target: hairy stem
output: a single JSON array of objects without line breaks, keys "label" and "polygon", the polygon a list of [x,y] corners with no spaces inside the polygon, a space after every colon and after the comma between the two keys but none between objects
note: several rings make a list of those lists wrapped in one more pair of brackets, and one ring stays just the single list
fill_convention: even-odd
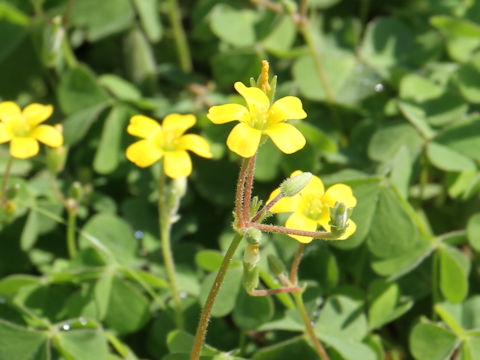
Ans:
[{"label": "hairy stem", "polygon": [[290,275],[290,281],[293,285],[297,283],[297,275],[299,266],[303,252],[305,245],[306,244],[300,243],[296,254],[293,261],[291,270]]},{"label": "hairy stem", "polygon": [[183,317],[181,305],[181,301],[176,280],[174,260],[171,248],[170,229],[171,231],[171,217],[170,210],[166,203],[166,189],[165,185],[166,179],[163,169],[161,167],[160,172],[160,176],[158,182],[158,215],[159,227],[162,251],[163,258],[171,290],[174,303],[175,319],[176,325],[178,329],[183,329]]},{"label": "hairy stem", "polygon": [[243,219],[247,222],[250,217],[250,209],[252,189],[254,173],[255,166],[256,160],[256,153],[254,156],[248,159],[247,170],[246,175],[244,195],[243,214]]},{"label": "hairy stem", "polygon": [[0,200],[0,207],[4,209],[6,202],[6,192],[11,169],[13,161],[13,157],[10,157],[8,161],[4,172],[2,185],[1,189]]},{"label": "hairy stem", "polygon": [[214,303],[222,284],[230,263],[237,248],[243,237],[239,234],[236,234],[225,255],[222,262],[205,304],[202,311],[196,333],[191,355],[189,360],[197,360],[199,359],[207,328],[211,313]]},{"label": "hairy stem", "polygon": [[286,227],[273,225],[253,223],[254,222],[249,222],[245,224],[245,227],[253,227],[266,232],[287,234],[303,236],[310,237],[318,239],[331,240],[336,240],[344,234],[337,235],[333,235],[331,232],[317,231],[314,232],[301,230],[288,228]]},{"label": "hairy stem", "polygon": [[245,186],[246,176],[248,165],[248,159],[244,159],[241,166],[237,183],[236,191],[235,204],[235,212],[237,219],[237,227],[240,229],[244,227],[244,223],[248,220],[244,218],[243,208],[244,198],[244,192]]}]

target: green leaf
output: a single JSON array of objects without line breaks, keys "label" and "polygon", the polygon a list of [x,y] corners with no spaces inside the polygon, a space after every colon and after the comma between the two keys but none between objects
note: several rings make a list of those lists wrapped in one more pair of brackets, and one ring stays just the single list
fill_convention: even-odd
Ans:
[{"label": "green leaf", "polygon": [[283,15],[281,19],[278,23],[268,35],[262,42],[264,47],[269,51],[275,54],[281,54],[291,49],[296,37],[297,33],[297,28],[292,19],[289,15]]},{"label": "green leaf", "polygon": [[253,356],[252,360],[290,360],[296,358],[304,360],[318,360],[318,355],[308,343],[304,337],[297,337],[292,339],[278,343],[274,345],[265,347],[256,352]]},{"label": "green leaf", "polygon": [[372,223],[369,236],[367,240],[371,252],[375,255],[382,258],[392,258],[404,253],[409,250],[414,249],[418,240],[418,230],[415,225],[406,206],[400,201],[396,193],[388,188],[381,188],[378,197],[378,201]]},{"label": "green leaf", "polygon": [[332,336],[328,334],[318,334],[319,338],[325,343],[332,347],[341,355],[343,359],[348,360],[356,360],[360,359],[365,360],[376,360],[375,352],[366,345],[360,342],[354,341],[340,337]]},{"label": "green leaf", "polygon": [[93,73],[86,66],[78,66],[68,70],[61,78],[61,81],[58,90],[58,99],[61,107],[64,112],[69,115],[80,111],[84,111],[88,108],[98,107],[101,104],[105,104],[110,99],[103,89],[99,86]]},{"label": "green leaf", "polygon": [[408,63],[409,58],[414,50],[413,41],[413,37],[408,27],[402,22],[392,17],[390,18],[379,18],[369,23],[359,53],[363,60],[381,73],[383,77],[390,78],[393,69]]},{"label": "green leaf", "polygon": [[435,139],[436,143],[446,146],[455,151],[474,160],[480,158],[480,117],[476,116],[472,116],[462,121],[456,123],[437,136]]},{"label": "green leaf", "polygon": [[125,61],[125,66],[130,79],[137,85],[152,87],[154,86],[154,82],[156,78],[157,66],[153,52],[151,47],[142,31],[137,27],[133,27],[125,39],[125,43],[124,45],[126,54]]},{"label": "green leaf", "polygon": [[438,168],[442,170],[449,171],[460,171],[474,169],[475,165],[473,161],[457,152],[447,147],[434,142],[429,142],[427,149],[427,155],[432,164]]},{"label": "green leaf", "polygon": [[14,274],[15,275],[6,276],[0,280],[0,294],[13,294],[17,292],[22,287],[41,283],[41,278],[34,276],[30,275]]},{"label": "green leaf", "polygon": [[137,331],[143,327],[150,317],[149,302],[143,294],[138,291],[135,287],[128,282],[116,277],[115,276],[111,289],[110,298],[105,320],[109,327],[113,328],[120,334],[127,334]]},{"label": "green leaf", "polygon": [[[370,69],[356,59],[355,54],[334,48],[322,50],[320,54],[320,60],[330,92],[335,102],[347,105],[354,106],[363,99],[375,93],[375,86],[380,80],[378,76]],[[311,100],[322,101],[328,100],[327,93],[320,77],[317,72],[314,60],[309,54],[296,60],[292,70],[295,81],[299,84],[300,90],[305,97]]]},{"label": "green leaf", "polygon": [[480,252],[480,213],[475,213],[477,214],[472,215],[469,220],[467,226],[467,234],[468,240],[470,244],[475,250]]},{"label": "green leaf", "polygon": [[[237,296],[239,291],[245,291],[240,288],[243,271],[242,271],[241,267],[235,267],[233,268],[229,268],[216,299],[211,313],[213,317],[221,317],[227,315],[234,309]],[[215,272],[208,275],[202,283],[200,294],[200,302],[204,304],[207,298],[216,276],[216,272]]]},{"label": "green leaf", "polygon": [[299,269],[299,278],[305,280],[309,279],[317,281],[322,288],[327,292],[332,290],[338,285],[340,270],[335,255],[329,250],[327,246],[322,246],[317,251],[313,251],[305,255],[302,260],[302,265]]},{"label": "green leaf", "polygon": [[391,181],[396,188],[403,199],[408,199],[408,194],[412,169],[412,161],[410,157],[410,154],[406,146],[402,146],[399,150],[394,159],[392,164]]},{"label": "green leaf", "polygon": [[219,269],[224,257],[222,253],[218,251],[212,250],[200,250],[195,256],[195,261],[197,265],[208,271],[215,271]]},{"label": "green leaf", "polygon": [[410,349],[415,359],[422,360],[443,360],[449,358],[457,346],[458,341],[455,335],[449,331],[438,325],[433,323],[419,323],[412,330],[409,337],[409,341]]},{"label": "green leaf", "polygon": [[327,152],[337,152],[338,148],[336,142],[333,140],[319,128],[305,121],[301,121],[295,124],[295,125],[302,133],[305,137],[308,143],[314,146],[316,149]]},{"label": "green leaf", "polygon": [[329,297],[322,309],[319,317],[315,326],[315,333],[319,336],[326,335],[343,339],[360,341],[367,333],[367,319],[364,312],[364,305],[362,301],[343,295],[334,295]]},{"label": "green leaf", "polygon": [[252,330],[256,329],[261,325],[269,320],[273,315],[274,311],[273,302],[271,297],[256,297],[248,295],[245,291],[240,291],[239,295],[237,299],[233,313],[233,320],[238,327],[245,330]]},{"label": "green leaf", "polygon": [[108,352],[107,339],[103,330],[99,328],[97,329],[86,329],[66,331],[61,331],[57,333],[56,338],[57,341],[56,346],[61,348],[62,353],[67,353],[75,359],[107,360],[108,356]]},{"label": "green leaf", "polygon": [[0,359],[17,360],[29,360],[34,359],[36,354],[37,355],[47,340],[47,335],[43,333],[28,330],[22,327],[17,326],[0,319]]},{"label": "green leaf", "polygon": [[107,107],[108,103],[103,103],[98,105],[78,111],[67,117],[63,123],[63,132],[65,144],[69,145],[73,145],[83,139],[91,126],[97,119],[102,111]]},{"label": "green leaf", "polygon": [[430,24],[440,30],[443,31],[449,35],[452,35],[466,37],[480,38],[480,26],[468,20],[464,19],[455,18],[450,16],[444,15],[435,15],[430,18]]},{"label": "green leaf", "polygon": [[371,159],[378,161],[390,161],[397,153],[402,146],[406,146],[413,158],[417,154],[423,142],[422,138],[412,126],[404,123],[394,123],[381,128],[375,132],[370,141],[368,148],[368,154]]},{"label": "green leaf", "polygon": [[461,358],[463,360],[479,360],[480,358],[480,338],[476,337],[470,337],[472,338],[468,338],[462,343],[462,347]]},{"label": "green leaf", "polygon": [[132,84],[126,80],[116,75],[112,74],[104,74],[98,78],[99,83],[109,91],[115,97],[120,100],[133,102],[141,100],[142,95],[140,91]]},{"label": "green leaf", "polygon": [[130,264],[134,261],[137,250],[137,243],[133,235],[133,231],[125,221],[111,214],[97,214],[88,221],[82,229],[80,245],[81,248],[92,247],[96,248],[103,255],[110,254],[123,264]]},{"label": "green leaf", "polygon": [[162,37],[163,33],[163,29],[158,8],[159,4],[158,0],[134,0],[134,4],[136,8],[138,14],[143,28],[149,40],[154,43],[158,42]]},{"label": "green leaf", "polygon": [[[175,353],[190,354],[193,347],[194,341],[194,336],[184,331],[180,330],[174,330],[169,333],[167,337],[167,343],[168,349],[170,353]],[[220,352],[207,344],[203,345],[201,353],[202,357],[209,355],[215,355]]]},{"label": "green leaf", "polygon": [[477,104],[480,103],[480,87],[479,83],[480,79],[480,56],[477,55],[469,62],[461,65],[458,70],[456,80],[461,93],[467,101]]},{"label": "green leaf", "polygon": [[266,143],[262,145],[258,151],[257,156],[256,164],[255,179],[259,181],[271,181],[277,177],[280,169],[279,165],[282,158],[282,154],[271,141],[267,141]]},{"label": "green leaf", "polygon": [[72,24],[81,27],[86,27],[88,39],[93,42],[97,41],[105,37],[127,29],[131,24],[134,19],[134,10],[130,0],[104,0],[100,2],[93,0],[84,0],[73,3],[71,14],[71,20]]},{"label": "green leaf", "polygon": [[220,39],[239,47],[253,45],[256,40],[255,30],[256,14],[253,10],[238,10],[230,6],[223,4],[217,4],[212,10],[210,17],[210,26],[212,30]]},{"label": "green leaf", "polygon": [[219,86],[223,86],[231,92],[232,90],[232,85],[237,81],[241,81],[245,84],[248,84],[249,78],[253,75],[258,74],[261,70],[261,58],[258,53],[249,49],[238,49],[230,51],[218,53],[213,56],[211,61],[211,65],[214,77]]},{"label": "green leaf", "polygon": [[369,326],[370,329],[374,329],[379,328],[401,316],[413,306],[413,301],[401,301],[400,289],[397,283],[393,282],[387,282],[382,279],[378,279],[370,284],[368,292],[369,298],[369,308],[368,312]]},{"label": "green leaf", "polygon": [[0,49],[0,63],[9,56],[22,41],[27,34],[27,26],[29,22],[29,18],[23,13],[18,10],[14,7],[7,3],[0,3],[0,42],[2,45]]},{"label": "green leaf", "polygon": [[24,226],[20,240],[22,250],[27,251],[31,249],[34,245],[37,240],[38,232],[38,215],[36,211],[31,210],[28,215],[27,220]]},{"label": "green leaf", "polygon": [[121,147],[121,141],[124,134],[129,113],[128,109],[120,104],[112,108],[108,116],[106,117],[100,141],[93,162],[93,168],[99,173],[104,174],[108,174],[114,171],[117,167],[120,160],[124,157],[122,148]]},{"label": "green leaf", "polygon": [[440,288],[444,297],[449,301],[453,303],[459,303],[468,295],[468,284],[469,262],[461,252],[455,248],[449,246],[441,247],[440,254]]}]

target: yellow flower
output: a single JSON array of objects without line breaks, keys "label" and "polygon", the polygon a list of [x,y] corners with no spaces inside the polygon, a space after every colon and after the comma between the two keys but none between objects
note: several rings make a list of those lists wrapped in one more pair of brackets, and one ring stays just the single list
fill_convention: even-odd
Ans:
[{"label": "yellow flower", "polygon": [[39,146],[38,141],[55,148],[63,145],[63,137],[61,132],[54,127],[49,125],[39,125],[50,117],[54,108],[50,105],[43,105],[35,103],[28,105],[21,111],[18,105],[10,101],[5,101],[0,104],[0,143],[4,143],[10,141],[10,152],[13,157],[23,159],[31,157],[35,155],[39,152]]},{"label": "yellow flower", "polygon": [[303,148],[306,142],[304,136],[292,125],[285,122],[286,120],[303,119],[308,115],[303,111],[301,100],[293,96],[287,96],[278,100],[271,105],[267,95],[257,87],[246,87],[242,82],[237,82],[233,85],[237,91],[244,99],[247,105],[231,104],[212,106],[206,117],[215,124],[221,124],[237,120],[241,122],[232,129],[227,139],[227,145],[230,150],[245,158],[253,157],[259,146],[262,134],[267,134],[282,152],[290,154]]},{"label": "yellow flower", "polygon": [[[347,208],[353,208],[357,202],[349,186],[342,184],[337,184],[332,186],[325,192],[323,184],[319,177],[313,176],[307,186],[299,193],[292,197],[284,197],[275,204],[270,211],[275,213],[292,212],[285,224],[286,227],[294,229],[309,231],[316,231],[319,225],[323,227],[326,231],[330,231],[330,216],[328,208],[333,208],[336,202],[343,202]],[[347,227],[345,232],[338,240],[345,240],[354,233],[356,229],[356,225],[350,218],[347,222]],[[303,243],[308,243],[312,241],[311,237],[292,235],[288,235]],[[280,187],[270,194],[269,202],[280,193]],[[291,174],[291,177],[296,176],[302,172],[297,170]]]},{"label": "yellow flower", "polygon": [[198,135],[194,134],[183,135],[186,130],[190,128],[196,123],[196,119],[194,115],[190,115],[170,114],[164,118],[162,125],[150,118],[142,115],[136,115],[131,118],[126,131],[130,134],[142,138],[142,140],[136,142],[129,146],[126,151],[126,155],[128,159],[140,167],[149,167],[164,156],[164,171],[170,178],[186,177],[190,175],[192,169],[192,165],[190,157],[186,150],[190,150],[200,156],[207,158],[212,158],[209,145],[205,139]]}]

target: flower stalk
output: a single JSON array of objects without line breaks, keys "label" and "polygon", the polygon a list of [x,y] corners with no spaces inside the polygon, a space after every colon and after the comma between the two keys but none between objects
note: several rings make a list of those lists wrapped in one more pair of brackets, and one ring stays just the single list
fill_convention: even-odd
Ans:
[{"label": "flower stalk", "polygon": [[243,237],[242,235],[236,234],[225,255],[222,262],[205,304],[202,311],[196,333],[191,355],[189,360],[197,360],[199,359],[206,332],[212,309],[216,298],[223,282],[225,276],[234,254]]},{"label": "flower stalk", "polygon": [[[176,214],[180,198],[177,194],[171,191],[171,189],[167,190],[166,183],[166,176],[160,163],[160,173],[158,181],[158,213],[159,231],[163,258],[173,298],[175,315],[175,322],[178,329],[183,329],[183,314],[181,304],[181,300],[175,274],[175,267],[174,260],[171,248],[171,243],[170,234],[172,221]],[[167,198],[171,200],[169,205],[167,201]]]},{"label": "flower stalk", "polygon": [[181,68],[183,71],[188,73],[192,71],[192,63],[189,46],[187,40],[186,34],[182,24],[181,16],[179,6],[177,0],[168,0],[168,13],[174,36],[177,53],[180,62]]},{"label": "flower stalk", "polygon": [[9,157],[9,159],[7,162],[4,173],[1,190],[0,199],[0,207],[3,209],[5,207],[6,201],[6,194],[9,176],[10,176],[11,169],[13,162],[13,157]]}]

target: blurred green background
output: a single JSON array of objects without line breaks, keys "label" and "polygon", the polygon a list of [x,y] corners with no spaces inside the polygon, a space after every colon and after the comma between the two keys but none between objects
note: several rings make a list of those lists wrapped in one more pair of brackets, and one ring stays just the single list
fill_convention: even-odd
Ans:
[{"label": "blurred green background", "polygon": [[[234,92],[233,83],[258,76],[263,58],[270,62],[271,74],[278,74],[277,98],[291,94],[301,98],[309,118],[294,123],[307,138],[307,147],[292,155],[283,154],[269,141],[259,151],[254,191],[263,200],[293,170],[311,171],[329,185],[340,181],[351,186],[359,202],[352,216],[358,227],[355,235],[344,242],[314,242],[308,246],[300,271],[300,279],[309,283],[305,298],[319,338],[327,346],[331,359],[358,360],[393,359],[480,359],[479,253],[480,249],[480,2],[473,0],[343,0],[273,1],[49,0],[0,0],[0,101],[13,100],[23,107],[33,102],[55,105],[50,123],[62,123],[68,156],[65,168],[52,179],[46,167],[46,150],[32,160],[14,160],[10,184],[12,212],[2,218],[0,237],[0,360],[187,359],[200,310],[230,238],[233,200],[239,161],[224,145],[232,125],[212,125],[205,116],[209,106],[242,100]],[[170,295],[161,258],[156,219],[156,167],[139,169],[125,159],[125,148],[135,140],[125,130],[131,115],[142,114],[159,119],[172,112],[196,114],[198,121],[194,131],[209,140],[215,159],[208,160],[193,156],[194,170],[171,237],[187,321],[185,331],[175,331]],[[249,298],[241,287],[240,250],[218,299],[207,336],[206,359],[242,358],[260,360],[317,359],[303,333],[303,326],[288,296]],[[82,184],[78,224],[79,254],[68,260],[65,237],[66,214],[54,188],[66,195],[74,180]],[[289,264],[298,244],[284,235],[268,236],[262,247],[262,279],[265,285],[273,281],[265,261],[267,254],[275,254]],[[0,173],[9,157],[7,145],[0,145]],[[283,225],[281,217],[269,220]],[[182,43],[182,26],[187,37]]]}]

